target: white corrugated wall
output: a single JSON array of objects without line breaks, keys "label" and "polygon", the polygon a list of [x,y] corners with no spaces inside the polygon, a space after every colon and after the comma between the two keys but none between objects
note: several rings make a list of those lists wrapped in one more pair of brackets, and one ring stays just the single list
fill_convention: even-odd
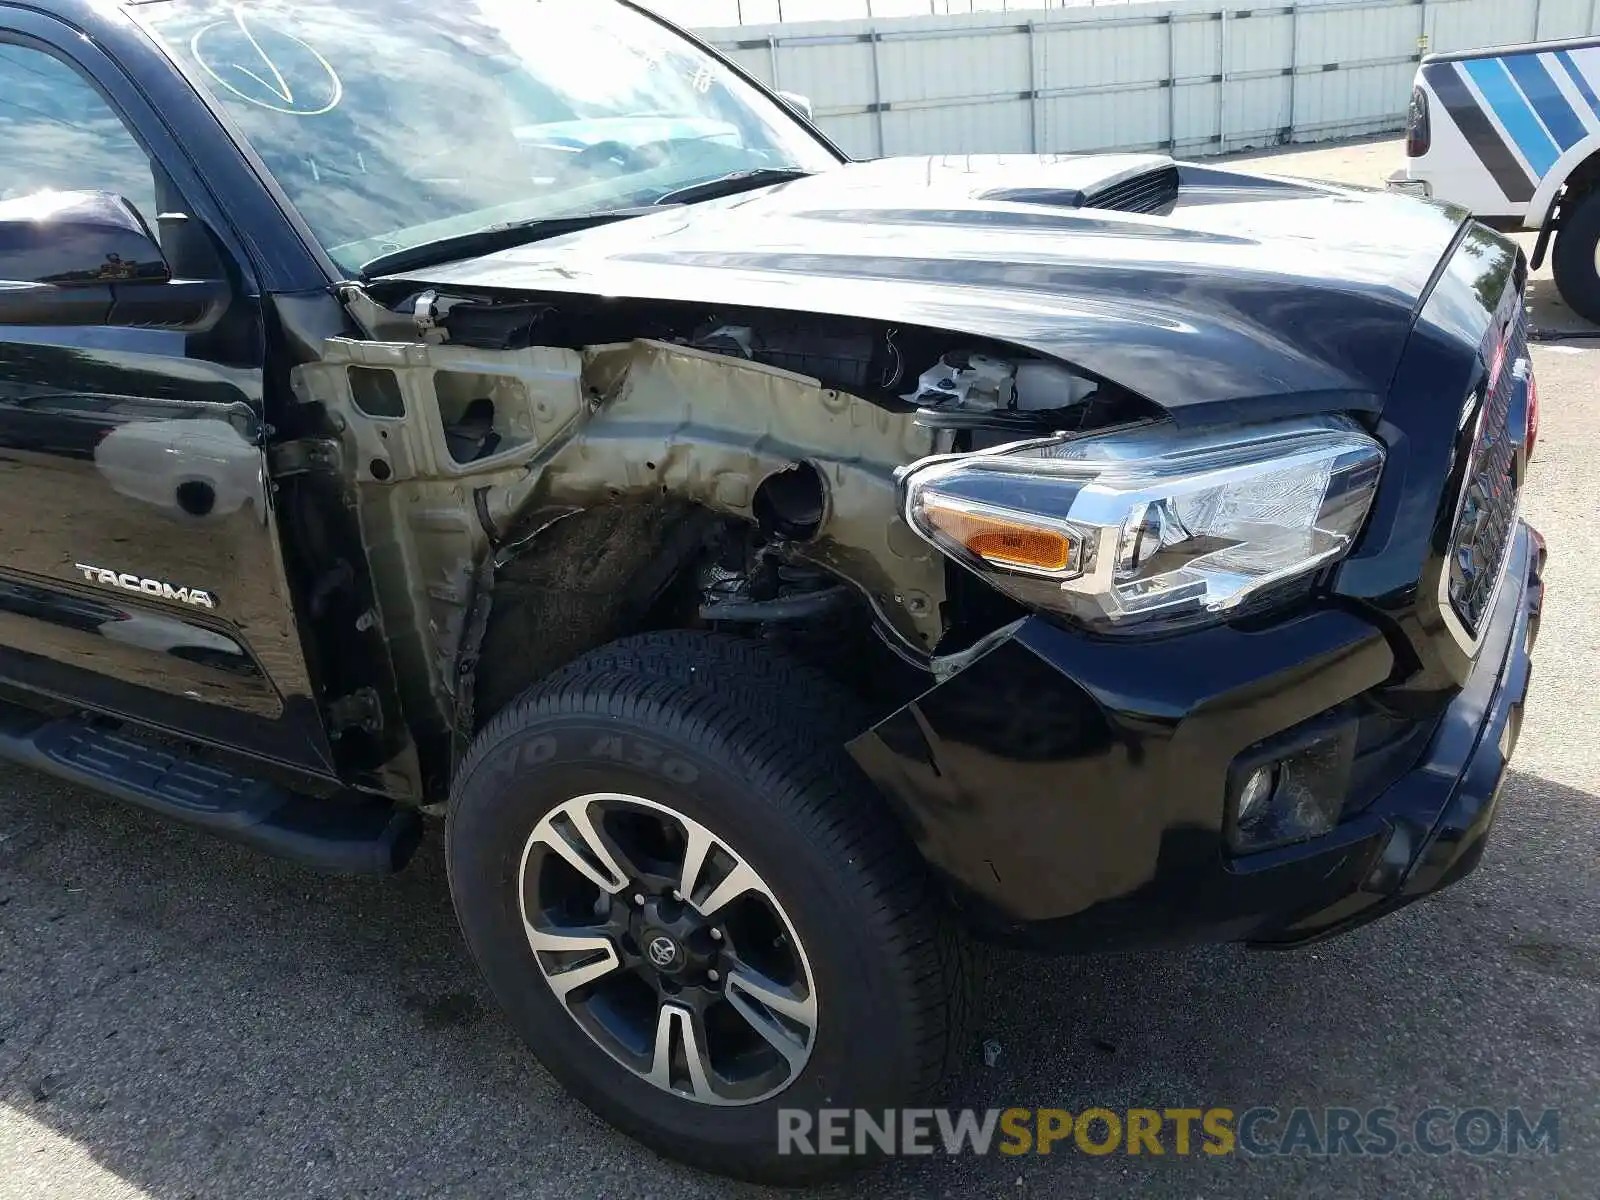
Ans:
[{"label": "white corrugated wall", "polygon": [[[1308,0],[1251,8],[1223,7],[1214,0],[1138,1],[1131,3],[1000,12],[698,28],[697,32],[766,82],[811,97],[821,126],[853,156],[1000,151],[1068,152],[1114,148],[1166,150],[1187,155],[1399,129],[1420,53],[1600,33],[1600,0]],[[842,11],[864,11],[862,0],[838,0]]]}]

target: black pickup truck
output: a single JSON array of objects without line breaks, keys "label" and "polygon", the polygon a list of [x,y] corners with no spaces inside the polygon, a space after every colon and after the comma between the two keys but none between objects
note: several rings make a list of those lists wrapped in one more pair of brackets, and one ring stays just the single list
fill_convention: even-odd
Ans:
[{"label": "black pickup truck", "polygon": [[714,1171],[793,1181],[847,1164],[778,1153],[779,1109],[887,1108],[927,1097],[968,1042],[970,947],[983,938],[1065,952],[1214,940],[1295,945],[1352,928],[1461,878],[1481,856],[1527,689],[1545,553],[1517,503],[1537,424],[1517,247],[1446,205],[1134,155],[846,160],[786,97],[633,4],[307,0],[257,6],[212,0],[0,0],[0,755],[324,870],[396,871],[440,821],[453,897],[471,953],[520,1033],[578,1098],[649,1145]]}]

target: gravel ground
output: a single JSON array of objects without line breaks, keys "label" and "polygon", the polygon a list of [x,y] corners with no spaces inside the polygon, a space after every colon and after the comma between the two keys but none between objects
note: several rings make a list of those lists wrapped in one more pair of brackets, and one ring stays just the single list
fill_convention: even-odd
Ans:
[{"label": "gravel ground", "polygon": [[[614,1134],[569,1100],[519,1045],[478,984],[453,925],[437,843],[425,847],[415,868],[393,880],[330,880],[260,858],[24,771],[0,771],[0,1198],[358,1197],[697,1197],[765,1194],[677,1169]],[[1149,1196],[1285,1195],[1591,1196],[1600,1170],[1600,752],[1595,741],[1600,595],[1600,535],[1592,518],[1600,458],[1600,345],[1575,341],[1534,350],[1546,415],[1525,509],[1552,546],[1548,597],[1529,715],[1494,840],[1479,871],[1451,892],[1314,951],[1260,955],[1233,948],[1074,960],[995,955],[983,1033],[1001,1048],[992,1067],[976,1059],[956,1088],[959,1101],[986,1106],[1392,1107],[1412,1116],[1428,1106],[1561,1109],[1560,1153],[1511,1158],[1217,1159],[1112,1155],[900,1161],[821,1195],[958,1197],[1123,1194],[1132,1184]],[[1396,142],[1269,156],[1270,171],[1377,182],[1400,160]],[[1573,328],[1543,273],[1534,283],[1535,322],[1544,328]]]}]

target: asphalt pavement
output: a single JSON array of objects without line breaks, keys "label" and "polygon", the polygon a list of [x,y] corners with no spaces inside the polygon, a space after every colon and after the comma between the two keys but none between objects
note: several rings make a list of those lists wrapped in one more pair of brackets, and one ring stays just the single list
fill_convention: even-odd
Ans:
[{"label": "asphalt pavement", "polygon": [[[613,1132],[568,1098],[522,1048],[478,982],[453,923],[436,837],[408,872],[389,880],[333,880],[277,863],[22,770],[0,769],[0,1196],[3,1200],[225,1197],[715,1197],[767,1195],[667,1164]],[[1559,1148],[1521,1155],[1210,1157],[1086,1155],[899,1160],[813,1196],[1019,1197],[1140,1193],[1152,1197],[1327,1195],[1594,1197],[1600,1190],[1600,678],[1600,525],[1600,341],[1538,343],[1535,347],[1544,425],[1524,508],[1550,544],[1547,600],[1527,718],[1492,843],[1479,871],[1451,891],[1315,950],[1261,954],[1232,947],[1070,960],[995,954],[983,1014],[992,1065],[976,1049],[952,1099],[980,1107],[1394,1108],[1404,1119],[1430,1107],[1559,1110]],[[1270,156],[1263,169],[1377,184],[1400,159],[1397,142]],[[1547,268],[1533,283],[1534,324],[1552,332],[1582,328],[1553,295]]]}]

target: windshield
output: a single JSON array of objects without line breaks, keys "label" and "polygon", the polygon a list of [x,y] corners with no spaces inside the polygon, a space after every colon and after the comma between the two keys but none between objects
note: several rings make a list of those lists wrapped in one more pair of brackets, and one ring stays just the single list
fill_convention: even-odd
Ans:
[{"label": "windshield", "polygon": [[687,40],[622,4],[599,0],[315,0],[240,4],[206,0],[174,0],[140,10],[156,35],[233,118],[337,265],[348,273],[381,254],[506,225],[649,204],[677,190],[736,172],[834,167],[837,157],[786,109]]}]

